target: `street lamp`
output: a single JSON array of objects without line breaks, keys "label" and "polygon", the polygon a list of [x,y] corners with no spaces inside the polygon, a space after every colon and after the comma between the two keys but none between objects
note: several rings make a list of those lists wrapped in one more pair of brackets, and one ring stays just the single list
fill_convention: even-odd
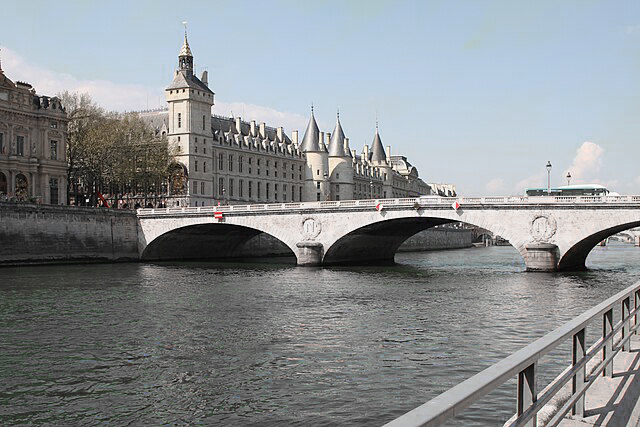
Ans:
[{"label": "street lamp", "polygon": [[373,182],[371,179],[369,183],[370,185],[370,199],[373,199]]},{"label": "street lamp", "polygon": [[570,184],[571,175],[569,171],[566,176],[567,180],[567,185],[571,185]]},{"label": "street lamp", "polygon": [[548,174],[548,186],[547,191],[548,189],[548,195],[552,194],[551,193],[550,180],[550,172],[552,168],[551,162],[549,161],[548,160],[546,167]]}]

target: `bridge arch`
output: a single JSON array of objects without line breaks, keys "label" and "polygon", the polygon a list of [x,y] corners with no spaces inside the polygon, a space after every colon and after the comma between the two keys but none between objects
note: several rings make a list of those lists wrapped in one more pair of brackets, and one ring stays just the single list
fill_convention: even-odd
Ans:
[{"label": "bridge arch", "polygon": [[582,238],[573,244],[564,254],[560,259],[558,265],[558,270],[563,271],[578,271],[586,269],[586,259],[591,251],[595,248],[598,243],[613,235],[626,230],[640,226],[640,221],[626,223],[610,226],[592,233],[586,236],[582,236]]},{"label": "bridge arch", "polygon": [[372,264],[377,263],[393,263],[396,251],[405,240],[419,232],[437,225],[455,222],[451,219],[411,217],[409,218],[400,218],[377,222],[360,227],[346,234],[333,243],[325,253],[323,264],[328,265],[360,263]]},{"label": "bridge arch", "polygon": [[[274,254],[282,255],[283,251],[290,252],[284,256],[295,256],[294,252],[287,244],[276,237],[257,229],[245,226],[221,223],[204,222],[206,223],[186,225],[168,231],[156,237],[146,245],[141,254],[141,260],[207,259],[230,259],[244,257],[258,256],[270,251]],[[261,252],[254,246],[260,246],[259,238],[263,233],[272,237],[269,248],[262,248]],[[273,245],[274,241],[281,245]]]},{"label": "bridge arch", "polygon": [[[456,222],[460,222],[480,227],[495,235],[500,235],[510,241],[514,236],[498,223],[490,223],[486,221],[476,221],[472,215],[461,218],[462,212],[443,211],[441,216],[432,215],[436,212],[426,215],[421,212],[408,216],[406,212],[391,211],[380,214],[376,213],[374,217],[364,218],[356,224],[352,219],[352,226],[348,229],[342,229],[342,234],[329,244],[325,252],[322,264],[329,265],[350,264],[354,263],[363,264],[393,264],[395,254],[402,243],[409,238],[419,232],[440,225]],[[513,245],[524,258],[526,251],[524,245],[519,242]]]}]

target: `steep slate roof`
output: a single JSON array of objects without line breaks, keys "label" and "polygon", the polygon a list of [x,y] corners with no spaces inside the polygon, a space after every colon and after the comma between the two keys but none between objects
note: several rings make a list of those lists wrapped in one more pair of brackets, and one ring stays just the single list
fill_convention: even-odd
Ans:
[{"label": "steep slate roof", "polygon": [[166,90],[180,89],[185,88],[190,88],[200,90],[209,93],[213,94],[213,92],[199,79],[194,75],[187,73],[183,71],[178,71],[175,76],[172,82]]},{"label": "steep slate roof", "polygon": [[319,129],[312,110],[310,119],[303,138],[300,148],[302,152],[314,151],[316,152],[323,151],[320,146],[319,135]]},{"label": "steep slate roof", "polygon": [[344,141],[345,137],[340,121],[338,116],[335,127],[330,140],[328,151],[330,157],[344,157],[350,155],[345,153]]},{"label": "steep slate roof", "polygon": [[371,161],[378,161],[382,162],[386,160],[386,155],[377,127],[376,128],[376,133],[374,139],[372,143],[371,156]]}]

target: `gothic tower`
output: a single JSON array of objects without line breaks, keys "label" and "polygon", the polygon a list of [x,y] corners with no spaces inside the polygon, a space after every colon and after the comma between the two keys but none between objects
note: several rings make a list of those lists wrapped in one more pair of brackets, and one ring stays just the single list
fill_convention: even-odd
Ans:
[{"label": "gothic tower", "polygon": [[214,93],[209,89],[207,71],[203,72],[200,80],[194,75],[193,58],[187,39],[187,33],[185,28],[184,41],[178,57],[178,68],[175,73],[172,83],[165,90],[169,111],[168,136],[169,142],[177,145],[180,151],[176,159],[184,166],[187,176],[187,193],[189,206],[202,206],[213,203],[212,150],[211,108],[214,104]]}]

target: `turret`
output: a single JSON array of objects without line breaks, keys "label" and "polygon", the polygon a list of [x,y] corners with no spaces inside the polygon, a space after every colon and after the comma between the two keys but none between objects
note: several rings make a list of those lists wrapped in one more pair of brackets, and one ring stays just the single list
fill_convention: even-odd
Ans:
[{"label": "turret", "polygon": [[[376,132],[372,143],[370,159],[372,165],[379,169],[381,180],[382,178],[382,193],[379,195],[383,198],[392,198],[392,183],[393,185],[392,176],[392,168],[389,157],[382,143],[378,128],[378,124],[376,122]],[[389,148],[389,155],[390,153],[390,146]]]},{"label": "turret", "polygon": [[310,201],[323,201],[330,198],[329,175],[328,154],[322,147],[320,143],[320,132],[315,119],[312,105],[310,119],[301,144],[300,149],[306,156],[305,189],[305,195],[304,199]]},{"label": "turret", "polygon": [[328,152],[328,157],[330,184],[330,200],[349,200],[354,198],[354,193],[353,170],[351,163],[351,158],[348,145],[348,140],[345,136],[338,113],[335,127],[330,140]]}]

